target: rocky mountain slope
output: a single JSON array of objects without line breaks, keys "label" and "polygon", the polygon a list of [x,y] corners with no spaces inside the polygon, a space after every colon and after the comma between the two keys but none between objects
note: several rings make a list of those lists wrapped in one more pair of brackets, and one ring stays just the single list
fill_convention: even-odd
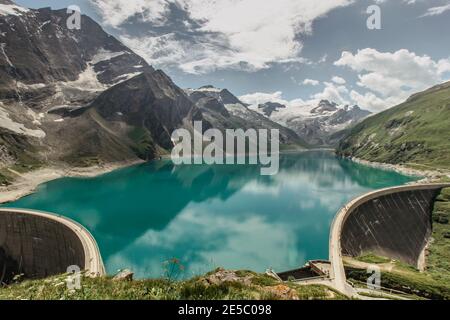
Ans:
[{"label": "rocky mountain slope", "polygon": [[369,118],[354,127],[339,145],[339,153],[344,156],[355,157],[371,161],[414,166],[422,169],[439,168],[450,169],[450,82],[446,82],[410,97],[406,102]]},{"label": "rocky mountain slope", "polygon": [[[192,130],[193,120],[205,121],[205,127],[230,128],[279,128],[282,132],[282,143],[296,145],[302,143],[295,133],[246,108],[236,97],[226,90],[214,99],[196,105],[199,99],[189,96],[182,90],[161,70],[156,70],[123,44],[107,33],[92,18],[82,15],[80,30],[67,28],[66,21],[70,15],[64,10],[53,10],[46,8],[36,10],[20,7],[8,0],[0,0],[0,180],[14,172],[30,170],[43,165],[87,166],[110,162],[154,158],[174,147],[170,137],[174,129],[182,127]],[[241,116],[234,115],[224,107],[232,105],[242,109]]]},{"label": "rocky mountain slope", "polygon": [[[153,78],[163,86],[175,86],[164,78],[141,58],[114,38],[103,31],[99,25],[87,16],[82,16],[80,30],[66,28],[66,21],[69,15],[63,10],[51,10],[47,8],[36,10],[28,9],[17,6],[8,1],[2,1],[0,8],[0,168],[12,167],[20,171],[33,168],[42,164],[67,163],[74,165],[89,165],[105,162],[137,159],[137,156],[147,158],[155,156],[156,147],[145,154],[135,152],[141,147],[131,136],[134,126],[125,122],[109,121],[91,105],[103,91],[140,74],[145,74]],[[171,101],[175,99],[164,95],[157,98],[162,101]],[[159,145],[157,137],[152,143]]]},{"label": "rocky mountain slope", "polygon": [[241,128],[245,130],[250,128],[259,129],[278,129],[280,133],[280,142],[286,146],[303,148],[309,145],[294,132],[294,131],[275,122],[263,115],[253,110],[249,109],[247,105],[242,102],[227,89],[219,89],[209,85],[196,89],[187,89],[185,90],[191,100],[196,106],[202,114],[204,119],[207,120],[212,127],[221,129],[236,128]]},{"label": "rocky mountain slope", "polygon": [[265,115],[275,122],[291,129],[309,144],[315,146],[335,146],[344,133],[342,131],[354,125],[371,114],[369,111],[363,110],[357,106],[349,107],[350,106],[340,107],[334,103],[323,99],[318,105],[314,106],[309,105],[299,106],[286,106],[279,103],[269,102],[262,104],[250,106],[250,109]]}]

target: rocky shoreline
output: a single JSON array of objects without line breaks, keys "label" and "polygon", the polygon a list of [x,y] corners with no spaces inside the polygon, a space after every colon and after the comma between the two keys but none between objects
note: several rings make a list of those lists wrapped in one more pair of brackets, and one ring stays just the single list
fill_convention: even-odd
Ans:
[{"label": "rocky shoreline", "polygon": [[420,180],[412,182],[412,184],[421,183],[427,183],[434,182],[438,180],[444,176],[450,177],[450,172],[446,172],[435,170],[423,170],[415,169],[402,165],[398,165],[386,163],[373,162],[354,157],[348,157],[348,159],[356,163],[357,163],[375,168],[386,170],[394,171],[401,174],[409,176],[422,178]]},{"label": "rocky shoreline", "polygon": [[0,204],[15,201],[23,197],[34,193],[37,187],[42,184],[53,180],[68,177],[95,177],[119,169],[139,164],[146,162],[142,160],[133,160],[131,161],[126,161],[104,164],[104,165],[81,168],[57,167],[52,167],[40,169],[22,174],[17,173],[18,177],[12,185],[0,187]]},{"label": "rocky shoreline", "polygon": [[[39,185],[53,180],[68,177],[93,177],[108,173],[115,170],[146,162],[142,160],[132,160],[130,161],[125,161],[105,164],[100,166],[95,166],[83,168],[57,167],[52,167],[40,169],[22,174],[17,173],[18,178],[12,185],[0,187],[0,204],[15,201],[34,192]],[[446,172],[435,170],[422,170],[410,168],[406,166],[375,162],[365,160],[354,157],[348,157],[348,159],[356,163],[380,169],[394,171],[401,174],[421,178],[421,179],[410,183],[424,183],[435,182],[445,176],[450,178],[450,172]]]}]

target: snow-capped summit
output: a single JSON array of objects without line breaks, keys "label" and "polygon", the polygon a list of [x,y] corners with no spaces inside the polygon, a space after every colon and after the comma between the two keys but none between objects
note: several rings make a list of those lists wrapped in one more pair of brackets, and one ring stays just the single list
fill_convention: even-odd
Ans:
[{"label": "snow-capped summit", "polygon": [[356,106],[346,106],[340,107],[337,103],[326,100],[322,100],[316,105],[294,105],[286,106],[280,103],[268,102],[263,104],[250,106],[249,108],[267,116],[273,121],[289,128],[296,132],[301,138],[311,145],[316,146],[328,146],[334,144],[334,134],[358,123],[371,114],[369,111],[363,110]]},{"label": "snow-capped summit", "polygon": [[316,108],[312,109],[311,112],[311,113],[316,114],[324,114],[328,112],[335,112],[338,110],[338,106],[336,103],[328,101],[329,100],[321,100]]},{"label": "snow-capped summit", "polygon": [[207,92],[219,92],[222,90],[211,85],[206,85],[201,87],[197,89],[196,90],[196,91]]},{"label": "snow-capped summit", "polygon": [[19,16],[30,11],[29,9],[16,5],[13,1],[7,0],[0,0],[0,15],[6,16],[8,15],[12,15]]}]

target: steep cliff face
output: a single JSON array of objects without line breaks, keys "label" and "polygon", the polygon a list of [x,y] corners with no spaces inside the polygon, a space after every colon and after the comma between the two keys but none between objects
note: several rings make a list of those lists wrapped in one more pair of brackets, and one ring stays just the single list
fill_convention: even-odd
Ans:
[{"label": "steep cliff face", "polygon": [[91,105],[106,121],[122,122],[136,129],[140,130],[149,134],[148,138],[154,141],[161,147],[169,151],[173,145],[171,139],[171,135],[174,130],[185,125],[184,120],[189,121],[194,110],[194,105],[188,98],[181,89],[174,84],[161,70],[150,72],[145,72],[140,75],[113,87],[102,93]]},{"label": "steep cliff face", "polygon": [[257,129],[275,129],[279,130],[280,136],[280,143],[295,148],[305,148],[309,146],[292,130],[271,120],[264,115],[260,113],[250,109],[227,89],[219,89],[209,85],[196,89],[187,89],[186,92],[195,104],[203,119],[208,122],[209,126],[221,129],[232,129],[241,128],[245,130],[250,128]]},{"label": "steep cliff face", "polygon": [[[22,8],[17,14],[0,14],[0,99],[8,99],[19,100],[41,110],[45,105],[42,100],[61,91],[67,90],[92,91],[101,91],[108,87],[146,70],[153,70],[143,59],[135,54],[113,37],[104,32],[100,26],[87,16],[81,16],[81,29],[69,29],[66,24],[70,14],[65,10],[52,10],[48,8],[34,10]],[[70,101],[70,94],[65,97]],[[13,4],[5,6],[14,8]]]}]

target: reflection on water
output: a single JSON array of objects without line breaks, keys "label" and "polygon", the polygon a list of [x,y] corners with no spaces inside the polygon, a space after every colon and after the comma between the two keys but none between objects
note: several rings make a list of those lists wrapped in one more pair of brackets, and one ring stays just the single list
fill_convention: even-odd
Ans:
[{"label": "reflection on water", "polygon": [[308,259],[327,258],[329,228],[334,215],[341,206],[356,196],[377,188],[403,184],[412,179],[393,173],[363,166],[345,160],[336,159],[331,152],[306,152],[282,155],[280,161],[280,172],[274,176],[260,176],[260,167],[245,165],[189,165],[175,166],[169,161],[158,161],[121,170],[95,178],[85,179],[66,178],[42,185],[36,193],[7,206],[38,209],[65,215],[81,223],[89,229],[97,240],[108,272],[115,273],[117,269],[130,268],[140,277],[158,277],[162,275],[164,261],[177,257],[185,267],[184,277],[208,271],[217,266],[229,268],[263,271],[270,266],[279,271],[301,266]]}]

